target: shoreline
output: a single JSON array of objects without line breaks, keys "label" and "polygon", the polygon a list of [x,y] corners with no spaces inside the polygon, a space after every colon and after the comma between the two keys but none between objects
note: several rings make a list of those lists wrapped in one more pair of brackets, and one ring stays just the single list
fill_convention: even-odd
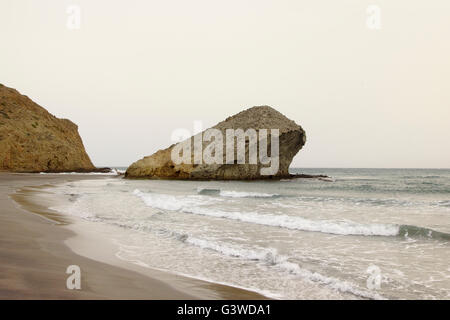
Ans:
[{"label": "shoreline", "polygon": [[[251,299],[269,299],[258,293],[231,286],[210,282],[138,265],[121,259],[116,256],[116,249],[113,243],[107,239],[99,237],[96,231],[98,227],[89,222],[77,221],[48,209],[49,204],[37,202],[29,188],[49,187],[53,184],[70,181],[111,178],[111,175],[46,175],[19,173],[2,173],[0,175],[0,200],[2,207],[0,215],[0,274],[0,298],[5,299],[234,299],[238,300]],[[81,267],[81,290],[70,290],[66,288],[66,280],[69,275],[65,273],[67,267],[74,264]]]}]

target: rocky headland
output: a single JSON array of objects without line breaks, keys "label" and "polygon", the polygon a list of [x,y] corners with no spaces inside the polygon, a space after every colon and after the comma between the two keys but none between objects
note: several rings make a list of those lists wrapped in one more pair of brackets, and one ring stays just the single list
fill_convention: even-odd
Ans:
[{"label": "rocky headland", "polygon": [[51,114],[45,109],[34,102],[26,96],[21,94],[16,90],[0,84],[0,171],[19,172],[96,172],[110,171],[108,168],[96,168],[92,163],[85,149],[76,124],[67,119],[60,119]]}]

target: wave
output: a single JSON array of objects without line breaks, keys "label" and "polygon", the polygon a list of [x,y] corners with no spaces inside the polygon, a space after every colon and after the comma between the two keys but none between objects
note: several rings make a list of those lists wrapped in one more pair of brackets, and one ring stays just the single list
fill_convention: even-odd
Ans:
[{"label": "wave", "polygon": [[436,231],[428,228],[421,227],[410,225],[400,225],[399,228],[398,236],[412,238],[424,238],[450,241],[450,234],[448,233]]},{"label": "wave", "polygon": [[[292,275],[301,277],[303,279],[325,285],[333,289],[344,293],[348,293],[365,298],[374,299],[382,299],[384,298],[375,293],[364,291],[347,282],[302,268],[297,264],[289,261],[289,257],[278,254],[276,249],[272,248],[245,248],[241,246],[228,244],[194,237],[182,232],[159,227],[154,227],[146,223],[126,221],[110,221],[106,217],[90,216],[86,216],[85,219],[93,221],[99,221],[122,228],[145,232],[155,233],[165,237],[169,237],[179,241],[202,249],[211,250],[225,256],[231,257],[263,263],[267,266]],[[149,265],[142,264],[147,267]]]},{"label": "wave", "polygon": [[385,299],[377,293],[370,292],[356,288],[353,284],[336,278],[325,276],[319,273],[302,268],[297,264],[289,261],[289,257],[287,256],[278,254],[276,249],[272,248],[249,249],[234,245],[235,246],[224,243],[187,236],[181,241],[203,249],[212,250],[226,256],[234,257],[242,259],[255,261],[263,263],[269,267],[273,267],[282,271],[302,278],[313,282],[317,282],[323,285],[327,285],[333,289],[345,293],[350,293],[360,297],[372,299]]},{"label": "wave", "polygon": [[144,193],[136,189],[133,193],[143,200],[147,206],[164,210],[177,211],[185,213],[233,220],[262,225],[304,231],[317,232],[340,235],[379,236],[393,236],[450,240],[450,234],[416,226],[393,224],[374,223],[366,224],[358,223],[351,221],[325,220],[312,220],[299,217],[286,215],[264,214],[253,212],[225,211],[202,207],[206,202],[193,196],[186,196],[179,198],[171,195]]},{"label": "wave", "polygon": [[186,213],[223,218],[262,225],[270,226],[303,231],[319,232],[331,234],[344,235],[384,236],[394,236],[398,235],[399,229],[398,225],[382,224],[362,224],[344,221],[320,220],[311,220],[299,217],[284,215],[262,214],[254,212],[227,212],[218,210],[214,211],[202,208],[184,208],[182,212]]},{"label": "wave", "polygon": [[227,191],[227,190],[216,189],[204,188],[197,188],[197,193],[201,195],[210,195],[226,197],[237,198],[276,198],[281,196],[278,194],[261,193],[253,192]]},{"label": "wave", "polygon": [[107,172],[41,172],[38,174],[45,175],[120,175],[124,173],[124,171],[122,170],[115,169],[111,169],[111,171]]},{"label": "wave", "polygon": [[435,203],[439,206],[446,207],[450,207],[450,200],[441,200],[443,201],[438,201]]},{"label": "wave", "polygon": [[166,194],[152,193],[146,193],[142,192],[138,189],[133,190],[133,194],[141,198],[147,206],[159,209],[173,211],[179,211],[185,208],[193,207],[204,204],[207,204],[217,200],[210,199],[206,199],[202,197],[194,195],[182,196],[178,196]]},{"label": "wave", "polygon": [[285,215],[261,214],[254,212],[230,212],[218,210],[211,210],[197,205],[204,204],[197,199],[187,196],[180,199],[170,195],[144,193],[137,189],[133,193],[139,197],[148,206],[162,210],[179,211],[184,213],[236,220],[244,222],[290,229],[306,231],[311,231],[342,235],[362,235],[371,236],[375,235],[382,236],[394,236],[398,234],[400,228],[396,225],[382,224],[362,224],[344,221],[318,220],[316,221],[303,218]]},{"label": "wave", "polygon": [[406,176],[402,176],[399,178],[406,179],[438,179],[443,178],[442,176],[434,175],[404,175]]},{"label": "wave", "polygon": [[241,198],[277,198],[281,196],[278,194],[260,193],[252,192],[248,192],[228,191],[220,191],[220,196],[224,197]]},{"label": "wave", "polygon": [[[409,208],[417,208],[418,206],[425,207],[450,207],[450,201],[446,200],[435,201],[415,200],[388,198],[377,198],[355,197],[334,196],[332,195],[327,196],[323,195],[296,196],[288,195],[283,195],[283,198],[288,198],[300,201],[302,205],[304,202],[325,203],[331,204],[335,203],[339,205],[343,204],[345,205],[349,204],[357,206],[385,207],[394,208],[392,207]],[[279,202],[273,202],[274,205],[283,207],[283,205]],[[288,204],[289,207],[295,208],[295,204]]]},{"label": "wave", "polygon": [[202,188],[198,188],[197,191],[198,194],[201,195],[220,195],[220,189]]}]

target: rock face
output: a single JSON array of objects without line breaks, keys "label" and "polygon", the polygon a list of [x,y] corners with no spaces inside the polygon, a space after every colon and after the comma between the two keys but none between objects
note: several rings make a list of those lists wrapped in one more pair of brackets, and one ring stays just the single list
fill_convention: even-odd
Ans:
[{"label": "rock face", "polygon": [[[166,149],[161,150],[130,165],[126,172],[125,177],[132,178],[180,179],[207,180],[211,179],[224,180],[247,180],[290,177],[288,170],[293,158],[306,142],[306,136],[304,130],[297,124],[269,106],[256,106],[241,112],[217,124],[213,129],[219,130],[223,136],[223,161],[219,163],[208,164],[204,163],[195,163],[194,157],[195,139],[204,137],[206,130],[180,143],[189,143],[192,147],[188,163],[178,163],[173,161],[174,148],[179,148],[180,144],[173,145]],[[249,148],[251,151],[252,140],[247,137],[245,139],[245,150],[246,160],[244,164],[235,160],[230,163],[226,158],[226,129],[242,130],[255,129],[259,136],[266,128],[271,133],[266,139],[268,155],[271,155],[273,129],[279,129],[279,165],[273,174],[262,174],[261,169],[271,167],[268,163],[262,164],[259,156],[256,164],[249,163]],[[203,152],[214,139],[213,138],[201,144]],[[238,145],[237,138],[234,144],[234,159],[238,159],[236,150]],[[259,153],[261,144],[256,147]],[[216,155],[215,151],[211,154]]]},{"label": "rock face", "polygon": [[26,96],[22,95],[16,90],[0,84],[0,171],[29,172],[92,171],[96,170],[85,150],[81,139],[78,133],[78,126],[69,120],[57,118],[35,103]]}]

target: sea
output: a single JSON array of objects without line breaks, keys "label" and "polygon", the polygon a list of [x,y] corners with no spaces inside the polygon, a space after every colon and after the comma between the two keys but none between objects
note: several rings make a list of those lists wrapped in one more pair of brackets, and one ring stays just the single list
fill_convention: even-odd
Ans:
[{"label": "sea", "polygon": [[[131,180],[116,176],[58,184],[45,190],[68,199],[51,208],[62,214],[100,226],[105,225],[115,229],[111,240],[117,248],[116,256],[131,263],[208,281],[249,289],[275,299],[450,299],[450,169],[357,169],[293,168],[292,173],[328,175],[330,179],[290,179],[275,181],[203,181]],[[98,237],[102,236],[100,227]]]}]

